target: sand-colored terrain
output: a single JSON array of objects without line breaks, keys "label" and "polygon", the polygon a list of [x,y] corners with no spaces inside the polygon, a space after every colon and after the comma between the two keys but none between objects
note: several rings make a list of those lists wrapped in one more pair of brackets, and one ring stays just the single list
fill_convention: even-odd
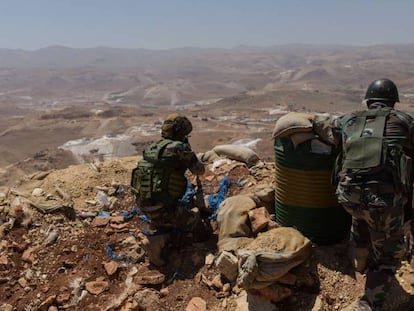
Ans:
[{"label": "sand-colored terrain", "polygon": [[[125,51],[108,51],[104,49],[69,50],[57,47],[32,52],[18,53],[0,49],[0,58],[5,61],[0,73],[0,192],[2,221],[7,221],[10,205],[20,190],[32,193],[35,188],[42,188],[42,196],[62,202],[68,194],[76,215],[64,208],[45,214],[32,204],[32,222],[30,226],[17,225],[4,232],[0,250],[0,303],[10,305],[19,310],[65,310],[138,310],[137,304],[146,310],[184,310],[192,297],[201,297],[207,304],[207,310],[241,310],[242,294],[236,287],[226,291],[212,283],[219,273],[214,266],[204,264],[207,254],[216,254],[216,235],[207,242],[181,248],[171,254],[169,266],[158,271],[166,278],[156,284],[138,284],[137,275],[154,275],[155,279],[163,278],[145,261],[135,264],[120,262],[114,274],[109,275],[104,264],[110,261],[105,244],[117,245],[130,236],[139,236],[139,231],[146,229],[146,224],[135,216],[130,221],[96,225],[92,216],[85,217],[85,212],[99,212],[97,193],[101,190],[116,202],[110,214],[117,216],[121,211],[130,212],[134,204],[132,196],[128,189],[129,175],[146,143],[158,139],[163,117],[177,111],[189,117],[193,125],[190,142],[195,151],[204,152],[220,144],[248,144],[266,165],[251,171],[242,165],[223,174],[208,173],[203,180],[206,191],[214,192],[223,176],[227,173],[235,180],[250,180],[241,188],[234,186],[229,194],[247,193],[257,188],[274,185],[274,149],[271,134],[276,120],[287,111],[296,111],[340,114],[360,108],[366,86],[375,78],[389,77],[398,83],[400,94],[400,108],[410,113],[414,112],[414,46],[404,46],[315,48],[295,46],[267,48],[221,50]],[[346,241],[337,245],[315,246],[311,263],[316,281],[314,285],[307,288],[295,288],[295,294],[285,301],[269,305],[264,303],[259,306],[273,310],[341,310],[361,293],[364,279],[362,275],[355,276],[346,256]],[[413,299],[413,271],[405,264],[398,276],[405,278],[392,294],[404,301]],[[60,230],[57,240],[43,244],[54,229]],[[104,291],[97,293],[86,289],[94,286]]]}]

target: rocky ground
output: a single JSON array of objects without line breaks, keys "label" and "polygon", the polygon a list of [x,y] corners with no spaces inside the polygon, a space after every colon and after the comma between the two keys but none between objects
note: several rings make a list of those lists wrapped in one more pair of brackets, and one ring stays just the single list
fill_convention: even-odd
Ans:
[{"label": "rocky ground", "polygon": [[[218,310],[340,310],[354,300],[362,291],[364,280],[363,275],[355,275],[346,256],[346,242],[328,246],[314,245],[308,267],[315,277],[314,285],[298,288],[291,284],[294,294],[281,302],[273,303],[244,291],[223,278],[214,263],[217,238],[216,234],[207,242],[181,246],[172,250],[168,255],[168,264],[159,269],[149,264],[141,247],[142,234],[149,226],[140,215],[135,213],[134,199],[128,187],[131,170],[136,165],[137,157],[129,157],[80,165],[33,174],[22,179],[13,186],[0,189],[1,210],[0,279],[0,310]],[[232,161],[218,168],[209,166],[208,172],[201,178],[205,193],[215,193],[222,178],[228,175],[232,182],[227,196],[252,192],[274,184],[274,164],[267,163],[248,169],[244,163]],[[405,264],[397,275],[400,285],[396,286],[392,294],[399,301],[392,310],[407,310],[406,303],[413,299],[414,271]]]}]

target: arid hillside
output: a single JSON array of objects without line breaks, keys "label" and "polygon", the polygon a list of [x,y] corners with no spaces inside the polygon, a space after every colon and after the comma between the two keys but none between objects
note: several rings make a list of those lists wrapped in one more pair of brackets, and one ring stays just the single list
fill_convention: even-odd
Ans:
[{"label": "arid hillside", "polygon": [[[0,50],[0,213],[3,231],[0,252],[0,300],[3,310],[76,310],[186,310],[192,298],[201,298],[194,303],[206,303],[208,310],[248,310],[246,293],[221,279],[212,259],[217,255],[217,234],[206,243],[198,243],[179,249],[171,254],[169,267],[158,270],[150,266],[137,247],[147,224],[135,214],[122,218],[133,211],[134,201],[128,187],[130,173],[145,145],[159,137],[162,121],[170,113],[177,111],[187,116],[193,124],[190,142],[195,152],[205,152],[218,145],[229,144],[248,146],[256,152],[263,164],[254,168],[232,161],[217,172],[210,167],[202,182],[207,193],[215,193],[223,176],[230,176],[233,181],[229,196],[251,192],[275,184],[273,128],[279,117],[290,111],[329,113],[338,115],[360,108],[366,87],[373,79],[387,77],[393,79],[399,87],[401,101],[398,108],[414,114],[414,45],[399,45],[364,47],[324,46],[320,47],[295,45],[264,48],[242,47],[231,49],[178,49],[162,51],[110,49],[106,48],[78,49],[51,47],[35,51]],[[311,277],[304,287],[289,284],[295,294],[281,302],[255,301],[257,310],[293,310],[323,311],[341,310],[361,293],[364,279],[362,275],[354,275],[346,255],[346,241],[330,246],[313,246],[313,256],[308,266]],[[405,263],[399,273],[393,295],[404,303],[397,307],[408,308],[414,284],[412,269]],[[116,256],[128,249],[137,262],[114,259],[106,245],[112,246]],[[110,214],[100,218],[97,213],[109,210]],[[31,221],[22,222],[22,215]]]},{"label": "arid hillside", "polygon": [[[413,69],[414,46],[409,45],[368,47],[345,47],[285,46],[265,48],[242,47],[233,49],[178,49],[166,51],[130,50],[100,48],[88,49],[73,49],[62,47],[51,47],[32,52],[0,49],[0,165],[0,183],[13,182],[13,178],[38,169],[63,168],[69,164],[87,162],[93,158],[130,155],[141,152],[143,144],[157,137],[161,120],[172,111],[179,111],[190,117],[194,125],[191,142],[196,150],[201,152],[222,141],[258,140],[256,147],[268,161],[273,157],[270,133],[277,118],[287,111],[329,112],[338,114],[359,108],[366,87],[371,80],[380,77],[388,77],[395,80],[400,89],[401,109],[410,112],[414,109]],[[109,137],[111,147],[98,148],[98,146]],[[78,150],[73,156],[69,151]]]}]

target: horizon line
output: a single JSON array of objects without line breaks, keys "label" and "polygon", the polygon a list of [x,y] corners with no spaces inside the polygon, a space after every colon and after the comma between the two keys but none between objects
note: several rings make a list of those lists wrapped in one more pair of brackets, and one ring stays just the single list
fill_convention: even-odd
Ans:
[{"label": "horizon line", "polygon": [[74,47],[66,45],[57,44],[45,45],[47,46],[32,49],[24,48],[20,48],[0,47],[0,50],[10,50],[30,52],[34,52],[43,50],[56,48],[77,50],[100,49],[134,50],[161,51],[181,50],[188,49],[211,50],[220,50],[249,49],[262,49],[271,48],[294,47],[330,48],[360,48],[392,46],[407,46],[414,45],[414,41],[410,43],[390,43],[368,44],[363,45],[361,44],[348,44],[326,43],[322,44],[310,43],[291,43],[268,45],[255,45],[241,44],[231,47],[204,47],[192,45],[167,48],[157,48],[135,47],[118,47],[114,46],[100,45],[85,47]]}]

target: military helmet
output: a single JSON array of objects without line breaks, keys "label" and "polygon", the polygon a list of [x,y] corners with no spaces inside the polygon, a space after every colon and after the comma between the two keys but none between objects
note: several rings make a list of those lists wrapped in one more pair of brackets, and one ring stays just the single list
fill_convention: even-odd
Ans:
[{"label": "military helmet", "polygon": [[397,88],[394,82],[388,79],[379,79],[372,82],[367,89],[365,97],[363,102],[374,101],[381,101],[394,102],[399,102],[399,97]]},{"label": "military helmet", "polygon": [[168,116],[164,121],[161,128],[161,137],[176,140],[183,140],[192,130],[192,124],[188,118],[177,113],[173,113]]}]

